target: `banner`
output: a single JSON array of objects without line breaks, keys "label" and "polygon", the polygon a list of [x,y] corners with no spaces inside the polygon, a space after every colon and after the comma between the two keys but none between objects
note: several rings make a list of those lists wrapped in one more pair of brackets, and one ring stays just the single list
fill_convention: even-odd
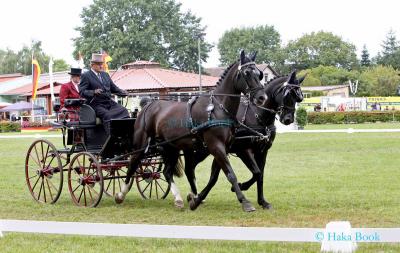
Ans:
[{"label": "banner", "polygon": [[37,60],[33,58],[32,61],[32,82],[33,86],[32,93],[32,100],[36,99],[36,95],[37,91],[39,78],[41,73],[41,70],[39,64]]}]

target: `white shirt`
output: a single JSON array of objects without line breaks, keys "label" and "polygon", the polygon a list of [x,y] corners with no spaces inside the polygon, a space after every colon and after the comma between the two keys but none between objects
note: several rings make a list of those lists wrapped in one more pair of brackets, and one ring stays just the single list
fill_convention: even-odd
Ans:
[{"label": "white shirt", "polygon": [[78,84],[79,83],[75,83],[75,82],[71,80],[71,81],[74,86],[77,92],[78,91],[79,93]]}]

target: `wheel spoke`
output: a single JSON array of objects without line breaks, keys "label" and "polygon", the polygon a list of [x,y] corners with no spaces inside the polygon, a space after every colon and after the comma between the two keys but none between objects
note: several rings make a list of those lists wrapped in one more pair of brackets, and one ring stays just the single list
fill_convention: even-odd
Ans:
[{"label": "wheel spoke", "polygon": [[45,179],[43,177],[42,183],[43,187],[44,201],[47,202],[46,196],[45,185],[44,183]]},{"label": "wheel spoke", "polygon": [[144,193],[150,184],[149,182],[147,185],[143,190]]},{"label": "wheel spoke", "polygon": [[42,189],[42,183],[40,183],[40,190],[39,191],[38,200],[40,200],[40,197]]},{"label": "wheel spoke", "polygon": [[91,202],[89,203],[94,203],[94,201],[91,191],[91,187],[88,187],[88,192],[91,199]]},{"label": "wheel spoke", "polygon": [[39,142],[41,143],[41,149],[42,159],[43,165],[45,163],[44,156],[43,142]]},{"label": "wheel spoke", "polygon": [[38,153],[36,146],[37,145],[34,146],[37,159],[38,163],[39,163],[39,167],[42,169],[44,168],[42,167],[40,159]]},{"label": "wheel spoke", "polygon": [[29,180],[33,178],[38,176],[39,175],[35,175],[31,177],[29,177]]},{"label": "wheel spoke", "polygon": [[56,187],[54,185],[51,180],[46,181],[49,183],[50,183],[51,186],[57,191],[58,191]]},{"label": "wheel spoke", "polygon": [[157,199],[159,199],[158,190],[158,186],[157,185],[158,183],[156,179],[155,182],[155,190]]},{"label": "wheel spoke", "polygon": [[53,197],[53,193],[52,195],[50,184],[49,186],[49,181],[46,177],[46,182],[48,187],[50,196],[52,201],[54,200]]},{"label": "wheel spoke", "polygon": [[84,195],[83,193],[84,197],[84,201],[86,207],[87,206],[86,195],[86,189],[85,191],[86,187],[84,187],[83,189]]},{"label": "wheel spoke", "polygon": [[31,153],[29,154],[33,161],[37,164],[40,169],[41,169],[41,166],[39,162],[33,157]]},{"label": "wheel spoke", "polygon": [[32,189],[33,192],[37,184],[41,177],[38,177],[38,178],[34,185]]},{"label": "wheel spoke", "polygon": [[81,185],[79,183],[78,185],[72,192],[74,193]]},{"label": "wheel spoke", "polygon": [[150,190],[149,197],[151,200],[152,191],[153,183],[153,179],[150,184]]},{"label": "wheel spoke", "polygon": [[78,203],[80,203],[81,198],[85,187],[83,185],[83,188],[80,194],[78,199]]},{"label": "wheel spoke", "polygon": [[165,194],[166,193],[163,189],[163,188],[157,180],[156,183],[163,192]]}]

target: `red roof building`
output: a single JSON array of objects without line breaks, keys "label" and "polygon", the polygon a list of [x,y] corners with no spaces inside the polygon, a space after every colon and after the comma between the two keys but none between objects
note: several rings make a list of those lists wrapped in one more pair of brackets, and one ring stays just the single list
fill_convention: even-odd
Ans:
[{"label": "red roof building", "polygon": [[[163,95],[170,93],[178,93],[183,92],[187,93],[199,91],[199,75],[195,73],[191,73],[170,69],[163,68],[159,63],[148,61],[136,61],[122,66],[119,70],[110,72],[110,76],[117,86],[134,94],[147,94],[149,93]],[[43,101],[39,104],[46,108],[48,112],[52,112],[51,104],[49,78],[49,74],[44,74],[40,76],[37,94],[39,100]],[[32,93],[32,83],[30,82],[24,86],[4,92],[2,95],[18,95],[26,97],[26,100],[29,101]],[[65,72],[58,72],[53,75],[54,85],[54,93],[57,99],[62,83],[69,82],[70,76]],[[219,77],[215,77],[202,75],[201,77],[203,90],[208,90],[216,85]]]}]

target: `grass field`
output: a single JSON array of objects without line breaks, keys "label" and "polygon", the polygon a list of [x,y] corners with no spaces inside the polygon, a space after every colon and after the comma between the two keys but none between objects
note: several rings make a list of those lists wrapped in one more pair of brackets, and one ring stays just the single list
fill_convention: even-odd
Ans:
[{"label": "grass field", "polygon": [[[124,204],[117,206],[112,199],[104,197],[98,208],[92,209],[77,208],[72,204],[66,185],[59,201],[54,205],[40,205],[32,200],[25,184],[23,165],[26,151],[33,139],[0,139],[0,219],[19,219],[129,223],[196,225],[253,226],[290,227],[323,227],[328,222],[334,220],[349,220],[353,227],[400,227],[400,179],[399,175],[400,133],[391,133],[289,134],[278,134],[268,158],[264,189],[268,200],[273,204],[274,210],[266,211],[258,207],[256,212],[244,214],[223,174],[206,201],[197,211],[191,211],[186,207],[182,212],[174,209],[171,196],[163,201],[143,201],[135,189],[130,192]],[[317,252],[321,246],[317,243],[271,243],[169,240],[67,236],[55,235],[36,235],[12,233],[0,239],[0,252],[25,252],[28,246],[31,252],[76,252],[81,251],[94,252],[103,251],[134,252],[138,251],[147,252],[261,252]],[[400,244],[360,244],[360,252],[400,252]],[[211,160],[209,159],[198,167],[197,172],[200,189],[207,182]],[[249,178],[250,174],[240,161],[232,157],[232,162],[239,179],[244,180]],[[185,178],[175,180],[184,195],[190,190]],[[244,193],[257,206],[255,187]],[[59,146],[61,141],[57,138],[49,139]],[[396,128],[391,125],[380,128]]]},{"label": "grass field", "polygon": [[357,129],[396,129],[400,128],[400,122],[387,122],[383,123],[373,123],[353,124],[321,124],[306,125],[304,129],[306,130],[327,129],[346,129],[350,128]]}]

